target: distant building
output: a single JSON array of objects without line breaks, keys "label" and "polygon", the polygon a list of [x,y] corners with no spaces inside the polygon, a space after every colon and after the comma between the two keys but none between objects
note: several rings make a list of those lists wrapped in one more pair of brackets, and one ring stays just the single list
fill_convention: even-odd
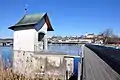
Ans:
[{"label": "distant building", "polygon": [[95,43],[99,44],[103,44],[103,42],[104,36],[102,35],[97,35],[95,39]]},{"label": "distant building", "polygon": [[93,39],[92,39],[82,38],[84,39],[79,39],[79,42],[84,43],[92,43],[93,41]]},{"label": "distant building", "polygon": [[81,36],[79,40],[79,42],[84,43],[93,43],[95,38],[95,35],[93,34],[89,34],[85,33],[87,34]]},{"label": "distant building", "polygon": [[102,35],[97,35],[98,39],[103,39],[105,37]]},{"label": "distant building", "polygon": [[95,38],[95,35],[93,34],[88,34],[84,37],[90,39],[88,38],[92,39]]},{"label": "distant building", "polygon": [[0,39],[0,46],[9,46],[13,45],[13,39],[11,38],[7,38],[5,39]]}]

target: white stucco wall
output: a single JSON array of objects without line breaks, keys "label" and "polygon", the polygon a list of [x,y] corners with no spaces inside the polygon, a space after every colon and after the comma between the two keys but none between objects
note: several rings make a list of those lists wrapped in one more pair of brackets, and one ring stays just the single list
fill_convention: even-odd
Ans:
[{"label": "white stucco wall", "polygon": [[[44,47],[46,51],[47,49],[47,27],[48,27],[46,23],[44,23],[43,27],[38,31],[37,31],[34,29],[27,29],[19,30],[19,29],[14,31],[14,50],[19,50],[30,51],[39,50],[43,49],[43,45],[43,41],[42,43],[40,42],[38,43],[38,33],[41,32],[45,33],[44,41]],[[38,26],[40,25],[35,25]],[[38,44],[41,44],[41,45]]]},{"label": "white stucco wall", "polygon": [[43,27],[37,32],[45,32],[43,33],[47,34],[47,27],[48,27],[46,23],[43,25]]},{"label": "white stucco wall", "polygon": [[[35,54],[31,52],[27,52],[19,51],[21,52],[17,51],[14,51],[14,53],[16,57],[14,57],[14,61],[13,66],[14,72],[22,73],[23,74],[29,77],[30,75],[31,77],[35,75],[33,74],[41,74],[39,75],[46,74],[43,76],[48,77],[48,76],[53,78],[57,77],[56,78],[58,77],[62,80],[66,80],[65,77],[66,79],[65,75],[66,77],[66,70],[68,70],[68,79],[73,72],[74,66],[74,59],[72,58],[67,57],[69,58],[64,57],[68,55],[59,55],[55,54],[57,55],[46,54],[42,55],[44,54]],[[44,72],[39,72],[42,71]],[[42,65],[42,69],[41,67]]]},{"label": "white stucco wall", "polygon": [[34,36],[35,38],[35,29],[29,29],[25,30],[20,30],[14,31],[14,50],[19,50],[30,51],[34,51],[34,46],[35,40]]},{"label": "white stucco wall", "polygon": [[92,43],[93,40],[91,39],[79,39],[80,42],[85,42]]},{"label": "white stucco wall", "polygon": [[[27,75],[31,74],[31,73],[34,69],[34,58],[33,58],[30,56],[34,54],[32,52],[24,51],[13,51],[14,55],[13,62],[13,70],[16,74],[16,71],[18,73],[22,73],[23,75]],[[27,71],[27,72],[26,73],[26,71]]]},{"label": "white stucco wall", "polygon": [[[45,23],[41,29],[37,32],[36,30],[35,35],[35,40],[36,38],[35,42],[35,46],[36,45],[38,49],[37,50],[45,48],[46,51],[47,49],[47,27],[48,27],[46,23]],[[39,41],[38,43],[38,33],[40,32],[45,33],[44,40],[44,44],[45,45],[41,46],[42,42]],[[39,26],[39,25],[38,24],[38,26]]]}]

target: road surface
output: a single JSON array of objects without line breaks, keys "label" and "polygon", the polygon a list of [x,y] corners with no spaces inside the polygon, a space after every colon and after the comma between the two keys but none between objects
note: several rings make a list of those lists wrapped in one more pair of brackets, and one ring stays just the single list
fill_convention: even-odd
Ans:
[{"label": "road surface", "polygon": [[106,63],[100,58],[96,55],[98,54],[96,54],[91,50],[86,47],[84,47],[84,57],[83,64],[84,62],[83,67],[83,80],[120,80],[120,75],[116,72]]}]

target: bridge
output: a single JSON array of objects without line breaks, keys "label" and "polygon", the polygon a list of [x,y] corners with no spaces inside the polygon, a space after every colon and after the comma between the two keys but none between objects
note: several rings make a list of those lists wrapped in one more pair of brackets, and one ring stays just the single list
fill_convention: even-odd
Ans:
[{"label": "bridge", "polygon": [[0,39],[0,46],[9,46],[13,45],[13,39],[12,38],[8,38],[6,39]]},{"label": "bridge", "polygon": [[82,47],[82,50],[83,56],[81,60],[82,60],[81,76],[81,80],[120,80],[120,50],[115,49],[102,46],[92,45],[86,45]]}]

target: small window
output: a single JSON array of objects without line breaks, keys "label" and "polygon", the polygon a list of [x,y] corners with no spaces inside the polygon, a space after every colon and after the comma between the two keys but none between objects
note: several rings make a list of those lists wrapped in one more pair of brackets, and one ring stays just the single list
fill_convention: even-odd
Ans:
[{"label": "small window", "polygon": [[45,34],[40,32],[39,34],[38,32],[38,41],[42,41],[44,37]]}]

